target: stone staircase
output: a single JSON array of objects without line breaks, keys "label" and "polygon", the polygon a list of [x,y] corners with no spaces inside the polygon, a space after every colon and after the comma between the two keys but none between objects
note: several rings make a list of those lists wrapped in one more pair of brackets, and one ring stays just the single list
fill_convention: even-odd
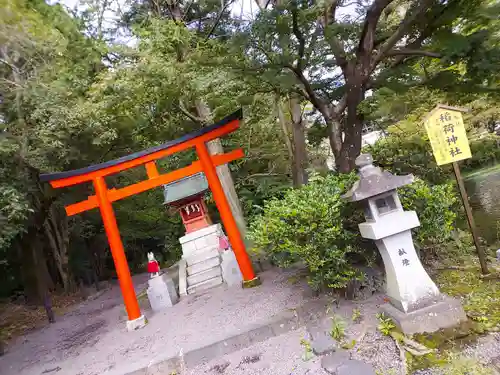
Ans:
[{"label": "stone staircase", "polygon": [[180,264],[179,271],[179,277],[186,279],[179,282],[179,291],[181,295],[197,293],[223,284],[222,270],[221,266],[222,260],[219,250],[219,237],[222,233],[222,229],[219,223],[188,234],[180,239],[183,252],[183,258]]},{"label": "stone staircase", "polygon": [[205,290],[219,285],[223,283],[221,264],[221,258],[218,250],[214,249],[213,250],[194,255],[186,258],[187,269],[187,294],[191,294]]}]

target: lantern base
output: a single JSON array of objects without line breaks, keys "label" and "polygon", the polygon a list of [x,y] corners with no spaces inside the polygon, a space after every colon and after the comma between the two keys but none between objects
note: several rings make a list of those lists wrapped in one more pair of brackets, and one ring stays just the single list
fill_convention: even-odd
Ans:
[{"label": "lantern base", "polygon": [[408,313],[401,311],[389,303],[381,306],[381,310],[386,316],[391,318],[399,329],[406,334],[422,333],[426,332],[429,333],[437,331],[444,328],[449,328],[457,325],[467,320],[467,318],[460,301],[445,295],[442,295],[427,306]]},{"label": "lantern base", "polygon": [[144,327],[147,323],[147,321],[144,315],[142,315],[138,318],[133,320],[128,320],[126,323],[126,327],[128,331],[133,331]]}]

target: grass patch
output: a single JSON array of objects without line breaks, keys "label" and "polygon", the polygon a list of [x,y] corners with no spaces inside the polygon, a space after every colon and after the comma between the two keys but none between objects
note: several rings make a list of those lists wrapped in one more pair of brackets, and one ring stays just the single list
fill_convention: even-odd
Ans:
[{"label": "grass patch", "polygon": [[[435,280],[442,292],[456,298],[460,298],[469,320],[456,327],[445,329],[429,334],[415,334],[413,339],[431,349],[438,349],[434,352],[423,356],[416,356],[406,353],[408,366],[411,374],[415,370],[437,367],[445,367],[448,374],[458,374],[464,363],[471,365],[466,361],[458,358],[458,353],[466,346],[475,343],[478,337],[490,331],[500,331],[500,298],[499,279],[482,279],[479,267],[471,265],[460,269],[452,269],[439,271],[435,276]],[[477,364],[472,374],[489,374],[489,370]],[[461,262],[457,259],[456,263],[463,264],[468,262]],[[491,267],[493,272],[499,270]]]},{"label": "grass patch", "polygon": [[[486,280],[481,278],[481,274],[479,268],[466,267],[468,268],[461,270],[443,270],[437,276],[437,283],[442,292],[454,297],[461,298],[463,306],[468,316],[473,320],[481,324],[485,330],[499,331],[500,327],[500,296],[499,279]],[[500,272],[492,267],[492,271]]]}]

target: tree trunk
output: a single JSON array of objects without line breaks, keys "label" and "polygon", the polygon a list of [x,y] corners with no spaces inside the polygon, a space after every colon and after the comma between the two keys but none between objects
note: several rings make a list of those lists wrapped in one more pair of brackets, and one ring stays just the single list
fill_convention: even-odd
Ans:
[{"label": "tree trunk", "polygon": [[328,136],[331,149],[334,157],[336,161],[340,158],[340,154],[342,147],[342,128],[340,119],[336,117],[330,115],[328,118],[324,118],[327,124],[328,132]]},{"label": "tree trunk", "polygon": [[348,173],[355,168],[355,160],[361,151],[362,141],[362,134],[363,116],[357,111],[360,104],[364,99],[365,91],[362,78],[358,72],[356,66],[350,66],[348,75],[346,80],[347,94],[347,108],[346,121],[344,125],[344,138],[342,144],[342,148],[338,159],[336,162],[339,172],[344,173]]},{"label": "tree trunk", "polygon": [[291,140],[292,136],[289,124],[285,117],[283,109],[283,104],[280,97],[278,93],[276,96],[276,104],[278,117],[278,121],[280,125],[282,132],[284,141],[288,152],[290,163],[292,178],[294,186],[296,186],[296,182],[298,179],[296,172],[298,172],[294,166],[294,147]]},{"label": "tree trunk", "polygon": [[[233,179],[231,173],[227,164],[223,164],[216,168],[218,176],[237,225],[243,238],[246,236],[246,224],[243,213],[235,188]],[[209,124],[212,120],[211,112],[206,103],[201,100],[196,100],[195,103],[197,114],[197,116],[203,120],[205,124]],[[221,154],[224,153],[223,147],[220,139],[218,138],[208,142],[207,147],[211,155]]]},{"label": "tree trunk", "polygon": [[307,183],[308,178],[307,174],[308,160],[307,149],[304,124],[302,116],[302,110],[298,96],[293,96],[289,99],[291,118],[292,128],[293,150],[294,150],[293,154],[294,186],[299,187]]},{"label": "tree trunk", "polygon": [[47,238],[47,242],[50,248],[50,253],[52,256],[64,290],[67,293],[70,289],[70,279],[68,273],[68,261],[67,252],[68,244],[67,221],[67,217],[62,217],[58,213],[59,208],[53,205],[50,210],[44,225],[45,233],[45,237]]}]

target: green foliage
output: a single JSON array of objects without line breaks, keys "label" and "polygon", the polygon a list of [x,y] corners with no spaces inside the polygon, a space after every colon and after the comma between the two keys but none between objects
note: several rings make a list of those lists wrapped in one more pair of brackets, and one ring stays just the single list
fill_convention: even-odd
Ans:
[{"label": "green foliage", "polygon": [[351,208],[340,196],[350,187],[355,179],[355,175],[329,175],[326,177],[314,176],[309,184],[301,188],[287,191],[282,199],[273,199],[267,202],[262,215],[257,217],[250,225],[249,236],[254,242],[255,247],[254,251],[266,253],[276,264],[282,267],[287,267],[300,260],[305,263],[309,271],[309,284],[316,289],[325,286],[332,288],[341,288],[346,286],[347,282],[357,276],[349,261],[349,255],[358,251],[354,245],[355,241],[355,235],[345,230],[343,225]]},{"label": "green foliage", "polygon": [[314,357],[313,351],[311,345],[311,344],[309,341],[305,339],[301,339],[300,341],[300,345],[304,348],[304,353],[302,357],[303,361],[308,361]]},{"label": "green foliage", "polygon": [[341,341],[345,337],[346,323],[340,316],[336,315],[331,318],[332,320],[332,327],[330,332],[330,336],[337,341]]},{"label": "green foliage", "polygon": [[394,134],[387,137],[383,138],[371,146],[367,146],[365,151],[371,153],[377,165],[395,174],[401,175],[410,173],[432,183],[442,183],[446,181],[450,178],[450,171],[449,166],[439,166],[436,164],[428,138],[424,135],[418,134],[410,136],[406,134]]},{"label": "green foliage", "polygon": [[[409,136],[406,131],[401,133],[391,133],[373,145],[366,147],[365,151],[371,153],[378,165],[396,174],[406,174],[411,173],[433,184],[441,184],[454,177],[450,165],[438,166],[435,161],[430,144],[426,134],[418,133]],[[462,171],[466,173],[497,163],[500,159],[500,137],[493,135],[488,136],[470,141],[470,145],[472,156],[473,157],[460,162]]]},{"label": "green foliage", "polygon": [[413,183],[398,190],[401,202],[405,210],[413,210],[417,212],[420,222],[420,226],[415,230],[416,234],[416,239],[421,246],[425,246],[430,244],[434,245],[448,241],[451,235],[457,215],[456,210],[458,199],[452,182],[448,182],[444,184],[432,186],[421,179],[417,179]]},{"label": "green foliage", "polygon": [[[299,189],[292,189],[285,192],[282,198],[275,198],[265,203],[262,213],[250,224],[249,237],[254,243],[253,251],[261,256],[267,256],[280,267],[288,267],[297,262],[304,262],[309,271],[309,284],[316,289],[326,286],[332,288],[341,288],[346,286],[349,280],[360,277],[351,266],[357,260],[365,260],[359,254],[368,255],[367,250],[361,251],[363,245],[356,225],[362,221],[361,211],[353,204],[339,198],[353,183],[357,177],[350,175],[311,176],[310,183]],[[416,239],[422,248],[431,247],[449,240],[456,217],[456,207],[457,199],[451,183],[432,186],[419,178],[414,183],[399,190],[403,207],[407,210],[416,210],[422,225],[416,230]]]},{"label": "green foliage", "polygon": [[474,359],[454,355],[450,360],[449,365],[445,366],[445,370],[447,375],[461,375],[465,374],[470,375],[494,375],[495,373],[493,370],[483,365]]},{"label": "green foliage", "polygon": [[391,318],[387,317],[382,313],[378,313],[377,316],[376,316],[379,322],[377,328],[383,335],[388,336],[390,335],[392,330],[396,327],[394,323]]},{"label": "green foliage", "polygon": [[[481,278],[480,273],[477,266],[471,266],[458,270],[444,270],[437,275],[437,283],[442,291],[447,294],[461,298],[465,310],[468,316],[480,324],[485,329],[500,329],[500,292],[497,279],[490,280]],[[461,259],[458,260],[462,263]]]},{"label": "green foliage", "polygon": [[354,310],[353,308],[351,319],[353,322],[358,323],[361,321],[362,317],[362,313],[361,313],[360,309],[356,308]]}]

